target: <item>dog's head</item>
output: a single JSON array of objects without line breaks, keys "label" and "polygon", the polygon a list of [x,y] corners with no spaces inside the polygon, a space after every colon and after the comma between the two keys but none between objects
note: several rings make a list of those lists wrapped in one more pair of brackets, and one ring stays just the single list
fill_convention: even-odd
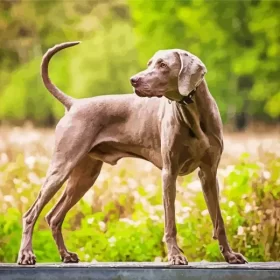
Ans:
[{"label": "dog's head", "polygon": [[147,69],[131,77],[130,80],[136,94],[142,97],[154,97],[152,96],[160,97],[165,96],[170,99],[181,101],[182,96],[186,96],[199,85],[207,71],[205,66],[199,58],[192,54],[186,51],[178,49],[172,49],[170,50],[163,50],[156,52],[154,56],[148,61]]}]

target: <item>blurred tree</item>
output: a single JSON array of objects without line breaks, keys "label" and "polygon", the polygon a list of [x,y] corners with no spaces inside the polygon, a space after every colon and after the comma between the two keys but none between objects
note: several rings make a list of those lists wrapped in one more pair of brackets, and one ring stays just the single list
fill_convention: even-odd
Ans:
[{"label": "blurred tree", "polygon": [[57,43],[65,41],[82,40],[85,44],[57,55],[51,65],[50,74],[58,86],[68,94],[78,97],[88,97],[93,95],[123,93],[131,91],[128,80],[131,75],[145,66],[147,61],[157,49],[176,48],[187,49],[200,57],[208,67],[207,79],[210,89],[217,101],[224,121],[231,121],[235,118],[236,127],[242,128],[246,125],[248,117],[272,121],[280,116],[279,68],[280,64],[280,35],[277,31],[280,27],[280,2],[259,0],[241,1],[207,1],[203,0],[183,1],[108,0],[60,1],[14,1],[2,0],[0,6],[0,119],[23,121],[29,119],[42,123],[48,123],[63,114],[63,107],[47,93],[42,84],[39,72],[41,58],[46,49]]}]

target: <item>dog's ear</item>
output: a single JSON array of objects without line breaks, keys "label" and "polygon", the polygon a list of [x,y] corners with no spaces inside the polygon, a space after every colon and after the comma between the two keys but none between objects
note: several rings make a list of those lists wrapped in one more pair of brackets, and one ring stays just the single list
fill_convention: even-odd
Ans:
[{"label": "dog's ear", "polygon": [[183,96],[187,96],[192,90],[196,89],[196,87],[202,80],[204,76],[207,72],[207,70],[205,66],[201,61],[200,59],[190,53],[183,51],[179,51],[181,52],[177,52],[179,56],[181,64],[180,73],[179,71],[178,80],[178,87],[179,93]]}]

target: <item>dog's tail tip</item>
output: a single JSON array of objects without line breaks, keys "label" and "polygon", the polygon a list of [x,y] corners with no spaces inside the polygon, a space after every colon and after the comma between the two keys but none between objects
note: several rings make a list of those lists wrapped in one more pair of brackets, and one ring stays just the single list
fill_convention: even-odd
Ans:
[{"label": "dog's tail tip", "polygon": [[82,41],[71,41],[73,42],[68,42],[69,45],[74,46],[82,43]]},{"label": "dog's tail tip", "polygon": [[71,41],[73,42],[68,42],[72,45],[77,45],[83,42],[81,41]]},{"label": "dog's tail tip", "polygon": [[44,57],[50,56],[50,57],[59,51],[63,49],[77,45],[81,43],[81,41],[71,41],[69,42],[65,42],[57,44],[47,50],[47,51],[44,55]]},{"label": "dog's tail tip", "polygon": [[58,44],[57,44],[53,47],[48,50],[55,50],[59,51],[58,50],[70,47],[75,46],[81,43],[81,41],[69,41],[71,42],[66,42]]}]

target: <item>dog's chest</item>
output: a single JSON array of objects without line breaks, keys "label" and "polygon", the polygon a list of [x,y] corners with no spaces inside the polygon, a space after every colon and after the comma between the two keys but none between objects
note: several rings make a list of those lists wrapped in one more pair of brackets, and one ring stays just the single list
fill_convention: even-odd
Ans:
[{"label": "dog's chest", "polygon": [[179,173],[180,176],[187,175],[191,173],[199,167],[200,163],[201,162],[193,159],[189,159],[185,161],[180,170]]},{"label": "dog's chest", "polygon": [[201,160],[205,153],[209,148],[210,147],[209,140],[206,135],[201,139],[199,139],[190,137],[184,141],[184,144],[181,149],[179,159],[179,163],[181,167],[179,174],[180,175],[186,175],[192,172],[197,168],[199,167]]}]

